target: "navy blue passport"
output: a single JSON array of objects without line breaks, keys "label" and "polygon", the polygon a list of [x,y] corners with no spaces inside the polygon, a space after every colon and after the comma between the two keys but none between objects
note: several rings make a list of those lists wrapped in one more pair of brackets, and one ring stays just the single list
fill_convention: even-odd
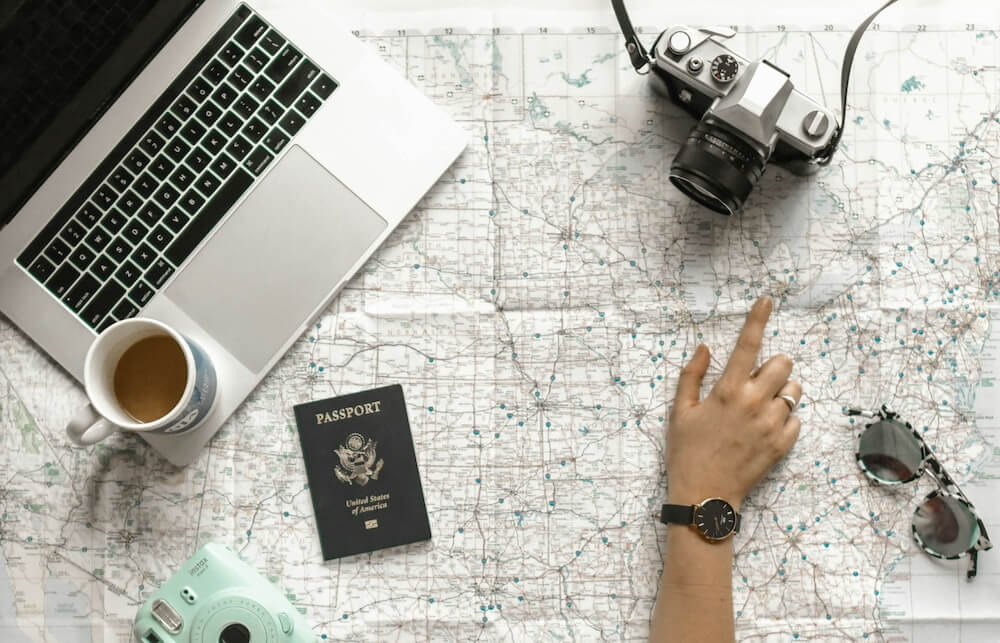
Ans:
[{"label": "navy blue passport", "polygon": [[429,540],[431,535],[402,388],[399,384],[357,393],[298,405],[294,409],[324,559],[328,560],[400,545]]}]

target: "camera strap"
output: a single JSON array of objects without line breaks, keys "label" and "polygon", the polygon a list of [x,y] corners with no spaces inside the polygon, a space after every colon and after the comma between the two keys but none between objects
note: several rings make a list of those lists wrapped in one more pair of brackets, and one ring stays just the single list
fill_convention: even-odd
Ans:
[{"label": "camera strap", "polygon": [[841,80],[840,84],[841,94],[841,122],[826,149],[819,158],[818,163],[825,166],[830,163],[840,143],[847,122],[846,113],[850,75],[856,50],[864,33],[881,12],[896,2],[898,0],[889,0],[873,13],[854,31],[845,51],[844,58],[841,69]]},{"label": "camera strap", "polygon": [[612,0],[611,4],[615,13],[616,17],[625,39],[626,50],[629,55],[631,63],[637,72],[645,73],[641,71],[644,66],[651,64],[651,60],[646,50],[639,39],[633,27],[632,23],[624,6],[623,0]]},{"label": "camera strap", "polygon": [[[829,164],[840,143],[846,124],[846,112],[849,82],[855,54],[862,36],[879,14],[898,0],[888,0],[885,4],[869,16],[854,32],[846,48],[841,70],[841,122],[830,142],[817,161],[821,165]],[[629,55],[631,63],[637,72],[643,73],[642,68],[651,64],[652,60],[637,35],[622,0],[610,0],[625,41],[626,50]]]}]

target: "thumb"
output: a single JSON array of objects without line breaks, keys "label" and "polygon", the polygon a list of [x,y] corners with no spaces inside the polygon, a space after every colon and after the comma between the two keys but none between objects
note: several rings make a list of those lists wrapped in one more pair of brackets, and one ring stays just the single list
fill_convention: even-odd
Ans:
[{"label": "thumb", "polygon": [[687,407],[696,405],[699,401],[702,382],[710,362],[710,351],[704,344],[700,344],[689,362],[680,372],[674,406]]}]

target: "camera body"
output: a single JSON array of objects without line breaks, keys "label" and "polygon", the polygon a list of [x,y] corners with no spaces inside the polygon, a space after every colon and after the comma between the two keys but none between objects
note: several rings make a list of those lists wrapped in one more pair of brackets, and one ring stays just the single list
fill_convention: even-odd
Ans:
[{"label": "camera body", "polygon": [[838,126],[835,115],[825,107],[795,88],[788,74],[767,60],[749,61],[726,47],[721,42],[736,35],[731,29],[676,26],[661,33],[651,51],[651,77],[654,87],[699,120],[672,164],[670,178],[678,188],[707,207],[726,215],[738,212],[770,160],[800,175],[810,174],[820,167],[819,161],[831,152]]},{"label": "camera body", "polygon": [[140,608],[133,629],[135,640],[144,643],[313,643],[317,639],[306,621],[277,588],[240,559],[229,548],[216,544],[206,544],[193,556]]}]

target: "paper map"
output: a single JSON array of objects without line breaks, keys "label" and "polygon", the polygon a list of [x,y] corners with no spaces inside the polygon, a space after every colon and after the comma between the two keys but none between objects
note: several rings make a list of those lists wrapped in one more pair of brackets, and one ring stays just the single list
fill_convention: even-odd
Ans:
[{"label": "paper map", "polygon": [[[1000,633],[1000,551],[981,555],[979,579],[965,583],[965,561],[935,561],[920,553],[910,536],[910,515],[931,486],[930,479],[895,491],[871,487],[853,461],[857,431],[841,413],[842,407],[888,404],[921,431],[1000,539],[1000,448],[1000,36],[995,25],[881,25],[864,38],[856,58],[845,143],[833,165],[807,180],[771,166],[740,217],[725,218],[691,204],[667,180],[670,163],[693,122],[631,71],[618,34],[602,27],[395,29],[357,34],[466,128],[469,144],[462,157],[218,434],[199,460],[182,471],[171,468],[141,441],[118,436],[86,451],[69,446],[63,426],[85,399],[81,389],[5,319],[0,322],[0,641],[127,642],[136,609],[203,543],[228,544],[282,588],[324,640],[645,640],[666,538],[655,517],[664,498],[663,426],[680,367],[700,341],[714,349],[710,379],[717,377],[752,301],[765,292],[777,299],[763,354],[790,354],[804,388],[801,440],[744,505],[743,531],[735,540],[734,600],[740,640],[989,641]],[[297,403],[395,383],[404,388],[434,540],[323,564],[291,408]],[[750,59],[763,54],[790,73],[797,88],[837,106],[839,64],[852,25],[742,25],[729,46]]]}]

